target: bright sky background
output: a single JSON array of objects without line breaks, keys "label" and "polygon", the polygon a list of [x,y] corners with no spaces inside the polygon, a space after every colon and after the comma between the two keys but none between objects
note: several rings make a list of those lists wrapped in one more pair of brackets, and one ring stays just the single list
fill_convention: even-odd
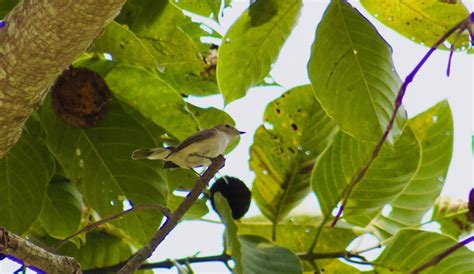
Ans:
[{"label": "bright sky background", "polygon": [[[410,118],[422,112],[444,98],[448,98],[453,112],[454,120],[454,151],[445,187],[442,194],[465,199],[472,184],[474,165],[471,154],[471,133],[474,126],[472,109],[474,85],[474,56],[461,53],[454,53],[451,77],[446,78],[446,67],[449,53],[445,51],[436,51],[424,66],[408,89],[404,102]],[[263,113],[266,105],[286,90],[296,86],[309,83],[306,68],[316,27],[329,1],[304,1],[303,9],[297,25],[282,50],[280,56],[271,73],[273,77],[284,88],[255,88],[250,90],[246,97],[230,104],[225,109],[235,120],[239,129],[247,132],[236,149],[227,156],[226,165],[220,174],[240,177],[250,188],[255,176],[248,166],[249,150],[255,129],[263,123]],[[190,221],[179,224],[156,250],[150,261],[158,261],[170,258],[181,258],[194,255],[199,252],[199,256],[214,255],[222,252],[222,240],[223,226],[200,221]],[[349,1],[367,17],[393,49],[393,57],[396,69],[402,80],[410,72],[429,48],[414,43],[383,25],[365,11],[357,1]],[[249,0],[233,0],[233,7],[226,12],[222,25],[223,33],[235,21],[248,5]],[[195,273],[228,273],[227,269],[220,263],[192,264]],[[211,106],[223,108],[223,101],[220,95],[203,98],[191,98],[189,101],[200,106]],[[315,213],[314,208],[318,206],[314,195],[310,194],[297,210]],[[15,264],[6,264],[4,260],[0,265],[0,273],[10,273],[19,267]],[[253,202],[248,216],[260,214]],[[159,269],[155,273],[178,273],[175,268],[171,270]],[[464,1],[470,10],[474,10],[474,1]],[[212,211],[206,218],[218,220],[217,215]]]}]

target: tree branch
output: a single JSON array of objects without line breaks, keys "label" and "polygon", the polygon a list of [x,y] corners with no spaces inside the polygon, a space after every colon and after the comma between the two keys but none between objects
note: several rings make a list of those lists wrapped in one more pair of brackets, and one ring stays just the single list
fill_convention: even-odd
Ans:
[{"label": "tree branch", "polygon": [[81,273],[80,264],[72,257],[61,256],[51,253],[40,247],[22,238],[15,234],[11,233],[0,227],[0,252],[7,255],[11,255],[18,259],[22,260],[27,265],[32,265],[48,273]]},{"label": "tree branch", "polygon": [[[183,264],[187,263],[191,264],[195,263],[218,262],[226,263],[232,259],[230,255],[224,254],[214,255],[202,257],[190,257],[174,260],[167,259],[163,261],[152,263],[146,263],[142,264],[139,268],[140,270],[149,269],[165,268],[169,269],[175,266],[175,262],[179,264]],[[125,265],[126,262],[123,262],[116,265],[112,266],[86,270],[82,273],[87,274],[98,274],[114,272],[118,270]]]},{"label": "tree branch", "polygon": [[[312,262],[316,260],[326,259],[337,258],[341,258],[347,261],[354,263],[362,264],[367,265],[365,264],[370,264],[372,263],[368,262],[366,258],[362,256],[357,252],[346,251],[343,251],[339,252],[317,253],[305,253],[297,254],[297,255],[299,259],[307,261]],[[358,259],[359,260],[354,260],[354,258]]]},{"label": "tree branch", "polygon": [[[189,257],[173,260],[168,259],[163,261],[152,263],[144,263],[137,269],[144,270],[142,269],[171,268],[175,266],[175,262],[181,264],[189,263],[190,264],[196,263],[213,262],[219,262],[226,263],[233,258],[229,255],[224,253],[223,254],[207,256],[203,257]],[[339,252],[317,253],[305,253],[297,254],[299,259],[304,260],[311,262],[316,260],[342,258],[346,260],[354,263],[365,264],[371,264],[359,253],[365,252],[366,250],[358,252],[344,251]],[[87,274],[98,274],[114,272],[118,270],[126,264],[126,262],[122,262],[112,266],[104,267],[93,269],[86,270],[82,273]]]},{"label": "tree branch", "polygon": [[437,265],[439,263],[448,256],[453,253],[460,248],[474,241],[474,236],[472,236],[462,241],[457,243],[448,249],[436,256],[431,260],[412,271],[413,274],[417,274],[429,267]]},{"label": "tree branch", "polygon": [[129,260],[117,273],[121,274],[132,273],[137,270],[156,248],[174,228],[178,223],[178,222],[197,200],[202,191],[205,189],[209,182],[213,177],[224,165],[225,161],[224,157],[221,155],[214,159],[213,159],[211,164],[207,169],[204,174],[200,177],[195,185],[184,201],[179,206],[175,211],[171,213],[169,217],[159,230],[155,234],[150,241]]},{"label": "tree branch", "polygon": [[150,210],[155,210],[160,212],[167,217],[170,215],[170,210],[166,207],[160,204],[142,204],[136,205],[132,208],[105,218],[98,221],[90,224],[84,227],[80,230],[64,239],[55,244],[48,249],[49,251],[53,252],[60,248],[67,242],[71,239],[80,234],[86,232],[88,232],[103,224],[120,218],[124,216],[137,211]]},{"label": "tree branch", "polygon": [[17,5],[3,20],[3,26],[0,30],[0,160],[21,136],[21,128],[30,115],[39,105],[56,78],[76,57],[87,49],[93,39],[99,35],[107,24],[116,16],[126,0],[88,0],[78,1],[50,0],[46,1],[32,0],[22,0]]},{"label": "tree branch", "polygon": [[[392,128],[399,109],[401,106],[407,88],[421,68],[434,51],[450,36],[455,32],[459,30],[461,32],[465,30],[471,30],[473,24],[472,20],[474,20],[474,13],[470,13],[472,14],[457,24],[443,35],[430,49],[412,71],[405,79],[399,90],[395,103],[395,106],[388,124],[381,138],[375,147],[370,158],[364,166],[360,168],[357,174],[346,187],[344,191],[344,197],[337,213],[331,225],[333,228],[340,218],[351,194],[355,187],[364,177],[373,162],[381,150]],[[470,33],[472,38],[473,33]]]}]

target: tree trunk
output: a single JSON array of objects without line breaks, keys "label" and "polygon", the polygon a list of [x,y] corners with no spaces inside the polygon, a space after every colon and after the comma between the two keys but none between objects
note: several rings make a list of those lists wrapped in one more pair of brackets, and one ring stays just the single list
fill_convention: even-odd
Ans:
[{"label": "tree trunk", "polygon": [[85,51],[92,41],[119,12],[126,0],[22,0],[5,18],[6,25],[0,28],[0,159],[4,157],[7,152],[17,141],[21,135],[21,128],[32,112],[38,107],[59,74],[80,54]]}]

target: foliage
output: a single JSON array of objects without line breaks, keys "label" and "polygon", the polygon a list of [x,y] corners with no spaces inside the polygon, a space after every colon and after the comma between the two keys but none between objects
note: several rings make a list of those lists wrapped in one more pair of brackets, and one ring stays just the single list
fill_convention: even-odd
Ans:
[{"label": "foliage", "polygon": [[[299,273],[324,269],[327,273],[356,273],[360,271],[346,262],[365,255],[346,252],[350,243],[366,233],[376,236],[385,248],[372,263],[376,273],[412,271],[474,231],[466,202],[440,197],[453,151],[453,120],[449,103],[442,101],[410,119],[402,106],[386,142],[348,198],[342,220],[333,227],[326,225],[340,205],[349,184],[373,156],[374,147],[386,129],[402,82],[393,64],[391,48],[372,23],[346,1],[336,0],[330,2],[316,30],[308,67],[309,83],[289,89],[266,106],[262,123],[254,134],[249,166],[256,176],[252,186],[252,196],[262,215],[235,221],[225,199],[219,194],[215,194],[215,204],[224,227],[224,252],[233,259],[235,273]],[[198,130],[225,123],[235,124],[233,118],[223,110],[213,107],[201,108],[190,103],[187,97],[219,94],[227,104],[245,96],[250,88],[261,84],[269,75],[283,45],[297,23],[303,1],[255,0],[224,35],[212,28],[219,24],[231,2],[219,0],[187,1],[128,0],[119,15],[72,65],[96,71],[103,77],[113,94],[106,117],[93,128],[71,128],[54,113],[50,96],[30,118],[19,141],[0,162],[0,226],[26,237],[33,237],[41,245],[52,245],[87,225],[138,204],[159,203],[174,211],[185,198],[176,191],[191,188],[198,177],[190,170],[165,170],[161,161],[132,161],[129,154],[135,149],[175,145]],[[163,213],[148,211],[132,213],[70,240],[57,252],[77,258],[84,270],[117,264],[127,259],[147,242],[163,221]],[[362,5],[378,19],[404,36],[431,46],[448,30],[468,15],[466,7],[459,1],[394,2],[364,0]],[[474,253],[464,247],[427,271],[431,273],[474,271]],[[207,200],[204,196],[185,215],[183,221],[201,219],[209,212]],[[320,207],[306,214],[291,212],[308,195],[316,196]],[[203,36],[220,41],[216,64],[209,61],[214,46],[204,42]],[[0,12],[4,17],[17,1],[2,1]],[[462,34],[454,46],[465,50],[469,36]],[[438,223],[441,229],[437,232],[424,230],[429,223]],[[205,17],[202,23],[193,21],[188,14]],[[431,219],[422,223],[424,215],[433,210]],[[455,35],[447,41],[455,43]]]},{"label": "foliage", "polygon": [[[465,5],[460,1],[440,1],[436,0],[416,1],[396,1],[384,0],[380,1],[368,0],[362,0],[361,2],[370,13],[380,21],[416,43],[420,43],[429,47],[433,45],[437,40],[453,26],[469,16],[469,12]],[[469,47],[469,34],[464,33],[459,41],[456,41],[456,34],[447,39],[449,43],[455,44],[455,48],[462,49]],[[440,49],[448,49],[445,45],[441,45]],[[472,48],[467,50],[472,53]]]}]

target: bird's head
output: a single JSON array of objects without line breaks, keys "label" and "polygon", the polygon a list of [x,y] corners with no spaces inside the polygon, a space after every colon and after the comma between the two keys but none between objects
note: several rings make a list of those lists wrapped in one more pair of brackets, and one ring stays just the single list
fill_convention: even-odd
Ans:
[{"label": "bird's head", "polygon": [[234,138],[246,132],[240,131],[233,126],[229,124],[222,124],[224,125],[220,125],[213,127],[216,129],[224,133],[233,138]]}]

